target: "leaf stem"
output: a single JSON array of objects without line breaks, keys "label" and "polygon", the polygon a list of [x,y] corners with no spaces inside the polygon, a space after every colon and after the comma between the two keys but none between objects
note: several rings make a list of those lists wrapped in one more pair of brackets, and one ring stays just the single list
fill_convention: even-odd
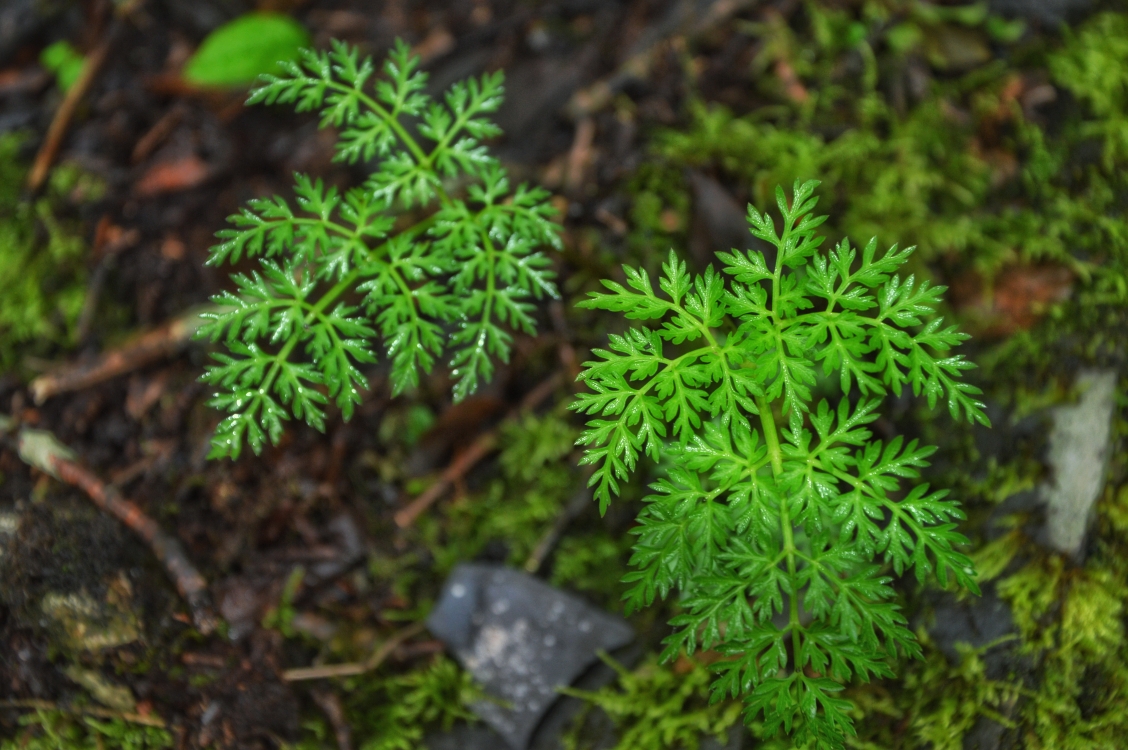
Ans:
[{"label": "leaf stem", "polygon": [[[789,594],[789,627],[791,631],[795,672],[799,672],[800,636],[801,625],[799,617],[798,604],[797,567],[796,559],[798,552],[794,540],[794,532],[789,510],[789,506],[786,496],[781,496],[779,501],[780,515],[780,523],[783,537],[787,568],[792,584]],[[762,426],[774,476],[778,478],[783,473],[782,454],[774,418],[770,405],[765,397],[759,396],[757,400]]]},{"label": "leaf stem", "polygon": [[380,117],[385,120],[401,141],[412,153],[420,164],[427,160],[427,156],[417,142],[406,130],[399,121],[399,113],[393,114],[359,88],[350,87],[335,81],[329,81],[329,88],[335,88],[345,94],[355,93],[357,98],[361,101]]},{"label": "leaf stem", "polygon": [[773,475],[778,477],[783,472],[782,459],[782,453],[773,414],[770,405],[764,396],[758,396],[757,403],[760,413],[761,424],[772,465]]}]

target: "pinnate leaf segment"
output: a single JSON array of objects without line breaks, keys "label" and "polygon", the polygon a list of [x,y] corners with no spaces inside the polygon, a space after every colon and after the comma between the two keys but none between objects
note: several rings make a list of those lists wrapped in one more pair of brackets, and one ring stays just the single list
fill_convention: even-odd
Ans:
[{"label": "pinnate leaf segment", "polygon": [[557,296],[544,247],[561,247],[547,191],[522,185],[512,188],[505,171],[482,142],[501,132],[487,117],[502,104],[503,76],[498,72],[454,84],[438,102],[425,93],[427,77],[405,43],[399,40],[389,54],[379,77],[371,59],[336,41],[329,52],[306,50],[278,76],[264,76],[247,103],[292,103],[298,111],[319,110],[322,125],[338,129],[335,160],[350,163],[375,161],[375,169],[363,184],[343,192],[298,173],[292,203],[280,197],[252,200],[219,234],[208,263],[218,265],[256,256],[259,269],[233,275],[236,289],[213,298],[220,307],[200,334],[227,345],[203,378],[220,389],[211,404],[227,412],[213,439],[211,457],[238,457],[245,442],[257,453],[268,441],[277,442],[290,415],[321,430],[330,399],[349,419],[368,383],[358,367],[376,361],[375,342],[380,338],[389,364],[393,395],[416,385],[444,357],[453,371],[455,400],[464,398],[492,376],[495,360],[508,360],[514,331],[534,333],[533,299]]},{"label": "pinnate leaf segment", "polygon": [[[909,387],[932,407],[944,399],[953,416],[988,424],[977,389],[959,379],[972,364],[950,351],[967,337],[932,314],[945,288],[895,274],[913,249],[878,251],[874,240],[859,252],[846,241],[823,254],[813,181],[795,185],[791,201],[777,188],[782,232],[769,215],[749,206],[750,232],[775,250],[717,253],[724,269],[691,276],[672,252],[655,289],[645,270],[626,267],[626,286],[610,281],[581,305],[620,313],[639,324],[610,339],[580,375],[588,388],[572,406],[591,418],[580,439],[602,511],[645,454],[667,468],[640,513],[625,599],[630,609],[642,608],[678,589],[680,607],[663,656],[714,648],[726,657],[714,664],[713,699],[743,695],[749,722],[759,718],[768,737],[783,729],[801,745],[839,749],[853,732],[849,702],[838,695],[850,679],[892,675],[890,661],[899,654],[919,657],[920,649],[896,603],[891,574],[912,570],[922,583],[930,573],[978,593],[972,561],[957,549],[968,541],[955,528],[964,513],[945,493],[917,480],[934,448],[901,440],[875,441],[868,426],[878,418],[882,397]],[[836,388],[842,393],[835,406],[812,391]]]}]

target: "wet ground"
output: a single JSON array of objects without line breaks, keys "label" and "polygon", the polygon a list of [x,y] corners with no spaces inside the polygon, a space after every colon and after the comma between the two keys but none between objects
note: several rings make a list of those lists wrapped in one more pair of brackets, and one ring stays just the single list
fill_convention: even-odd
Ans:
[{"label": "wet ground", "polygon": [[[555,259],[566,304],[541,312],[541,335],[518,340],[514,359],[487,390],[454,407],[449,402],[449,378],[439,371],[410,398],[391,399],[379,364],[368,371],[372,386],[351,422],[331,415],[325,434],[291,425],[278,446],[234,462],[206,460],[208,437],[218,420],[198,379],[208,355],[203,344],[180,345],[119,375],[37,402],[27,383],[38,372],[92,360],[123,345],[129,335],[158,328],[228,287],[227,272],[204,265],[215,231],[249,198],[289,191],[294,170],[343,186],[359,183],[365,171],[332,163],[332,137],[311,117],[280,107],[242,107],[243,92],[196,91],[179,80],[178,69],[209,30],[253,6],[238,0],[148,0],[118,21],[108,0],[44,3],[10,0],[0,10],[0,131],[27,130],[24,154],[30,162],[42,142],[62,97],[36,60],[46,43],[64,38],[88,52],[114,33],[109,55],[72,120],[56,161],[74,164],[103,181],[105,195],[67,208],[87,243],[89,321],[74,346],[44,346],[0,378],[0,409],[24,426],[50,430],[91,470],[175,536],[205,579],[223,628],[202,636],[160,564],[138,538],[92,505],[83,493],[28,467],[10,447],[0,448],[0,694],[9,707],[69,704],[77,698],[126,688],[121,714],[161,717],[179,747],[275,747],[298,740],[304,715],[332,715],[333,707],[305,684],[284,680],[284,672],[330,654],[362,654],[395,634],[439,593],[439,578],[414,588],[395,577],[414,566],[425,572],[433,561],[428,546],[397,527],[392,516],[464,451],[547,381],[538,406],[543,413],[569,400],[572,369],[602,337],[571,312],[570,299],[628,254],[629,180],[649,158],[648,136],[656,127],[682,124],[690,94],[747,112],[762,102],[747,73],[761,49],[738,24],[799,13],[800,3],[727,0],[396,1],[376,3],[286,0],[255,5],[289,11],[309,29],[318,47],[336,37],[378,55],[400,37],[422,55],[434,90],[486,70],[505,69],[507,99],[497,118],[505,133],[495,146],[515,176],[545,185],[556,194],[567,248]],[[733,212],[748,196],[708,175],[697,174],[690,249],[729,242]],[[442,646],[422,634],[387,656],[397,671],[431,659]],[[486,487],[499,468],[489,457],[454,482],[455,503]],[[602,522],[591,507],[577,513],[578,526],[621,536],[632,519],[615,510]],[[417,405],[436,417],[414,441],[400,440]],[[285,621],[301,635],[289,638],[268,616],[282,602],[298,613]],[[0,710],[0,737],[15,734],[18,711]],[[478,558],[503,562],[510,553],[500,538]],[[300,566],[299,586],[285,591]],[[600,603],[615,607],[616,591]],[[643,641],[661,638],[658,626]]]}]

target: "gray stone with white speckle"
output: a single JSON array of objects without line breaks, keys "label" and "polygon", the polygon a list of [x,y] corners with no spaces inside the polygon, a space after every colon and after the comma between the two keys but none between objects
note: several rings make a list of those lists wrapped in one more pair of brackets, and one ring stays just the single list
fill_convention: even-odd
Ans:
[{"label": "gray stone with white speckle", "polygon": [[525,573],[495,565],[464,564],[457,567],[447,581],[438,604],[426,622],[432,633],[449,647],[463,666],[481,683],[489,699],[474,703],[472,709],[516,750],[524,750],[538,724],[558,697],[557,688],[569,685],[596,660],[598,650],[612,651],[633,641],[634,633],[626,622]]},{"label": "gray stone with white speckle", "polygon": [[1045,530],[1045,540],[1050,547],[1075,557],[1080,556],[1094,505],[1104,485],[1105,471],[1111,447],[1111,420],[1116,404],[1117,374],[1112,371],[1085,371],[1077,377],[1077,385],[1082,394],[1076,404],[1060,406],[1053,410],[1053,425],[1049,440],[1048,462],[1052,471],[1051,478],[1039,489],[1047,507]]}]

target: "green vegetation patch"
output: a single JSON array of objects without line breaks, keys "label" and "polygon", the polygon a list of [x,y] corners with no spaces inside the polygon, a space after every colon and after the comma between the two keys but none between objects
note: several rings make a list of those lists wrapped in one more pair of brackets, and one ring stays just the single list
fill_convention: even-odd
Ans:
[{"label": "green vegetation patch", "polygon": [[70,344],[85,294],[84,243],[76,226],[61,216],[63,206],[75,193],[82,199],[97,198],[103,188],[76,168],[64,165],[53,170],[45,196],[30,201],[21,194],[28,173],[22,156],[23,135],[15,133],[0,134],[0,369],[11,367],[25,351],[44,353],[49,346]]},{"label": "green vegetation patch", "polygon": [[138,724],[119,718],[102,719],[56,710],[40,709],[22,716],[19,722],[22,728],[15,739],[0,741],[0,750],[159,750],[174,746],[171,734],[165,729]]},{"label": "green vegetation patch", "polygon": [[[216,429],[211,456],[237,458],[246,442],[257,454],[268,442],[277,443],[290,416],[323,430],[326,404],[333,401],[348,420],[368,383],[359,368],[377,361],[375,342],[382,340],[394,396],[411,389],[443,358],[451,368],[455,401],[468,396],[492,377],[496,361],[508,361],[515,333],[535,333],[534,300],[558,296],[544,247],[562,247],[545,190],[512,185],[505,170],[483,142],[501,132],[489,118],[503,100],[503,76],[499,71],[453,84],[440,101],[425,94],[427,74],[419,70],[420,60],[401,39],[391,51],[378,74],[372,60],[340,42],[329,53],[303,49],[299,62],[287,62],[280,76],[265,76],[247,103],[292,103],[298,111],[320,110],[322,125],[340,128],[335,159],[349,163],[376,161],[366,182],[344,192],[297,174],[294,203],[280,197],[252,200],[219,235],[208,262],[216,266],[258,256],[258,270],[232,276],[237,290],[213,298],[221,308],[199,334],[227,344],[203,379],[221,388],[211,404],[229,414]],[[362,297],[358,306],[344,302],[350,291]],[[413,132],[406,124],[416,117],[420,123]]]},{"label": "green vegetation patch", "polygon": [[[1063,267],[1072,281],[1071,292],[1036,309],[1047,318],[994,347],[979,343],[984,370],[974,381],[1018,417],[1062,399],[1077,368],[1092,365],[1124,367],[1128,279],[1128,13],[1103,11],[1058,36],[1026,34],[1021,25],[990,17],[984,5],[946,6],[892,0],[835,3],[807,2],[789,19],[768,14],[742,30],[758,42],[751,76],[762,104],[747,112],[698,100],[689,102],[684,128],[656,131],[651,160],[626,186],[633,197],[631,247],[648,271],[657,268],[667,245],[684,248],[693,200],[686,167],[716,175],[739,198],[760,206],[770,202],[775,184],[818,173],[832,240],[878,237],[882,244],[915,241],[919,251],[908,265],[919,277],[974,275],[986,281],[982,295],[992,305],[992,282],[1014,269]],[[1009,640],[962,652],[951,661],[918,630],[924,661],[890,660],[898,675],[845,689],[858,735],[847,744],[866,748],[960,748],[974,733],[999,730],[1005,746],[1081,749],[1115,747],[1128,727],[1128,652],[1124,646],[1126,500],[1123,457],[1116,455],[1100,510],[1100,528],[1083,564],[1041,551],[1025,530],[1040,521],[1027,512],[1000,520],[1011,531],[968,555],[1013,612],[1017,631]],[[975,430],[949,423],[924,406],[909,408],[910,427],[941,446],[939,470],[926,475],[952,485],[978,524],[1003,500],[1045,480],[1035,441],[1001,457],[981,454]],[[629,389],[641,393],[651,376],[639,363],[649,356],[641,339],[632,351],[613,351],[634,363],[621,371]],[[674,612],[691,626],[705,596],[677,600]],[[1002,674],[988,676],[986,664],[996,649],[1011,655]],[[929,608],[919,591],[907,590],[909,619]],[[680,530],[664,539],[693,538],[688,514]],[[820,374],[809,387],[822,394],[829,385]],[[700,492],[708,496],[718,485],[702,477]],[[701,386],[687,381],[673,385],[672,394]],[[632,435],[650,417],[637,410]],[[672,361],[685,352],[674,347],[662,355]],[[676,498],[699,492],[686,484]],[[968,523],[972,537],[986,531]]]}]

